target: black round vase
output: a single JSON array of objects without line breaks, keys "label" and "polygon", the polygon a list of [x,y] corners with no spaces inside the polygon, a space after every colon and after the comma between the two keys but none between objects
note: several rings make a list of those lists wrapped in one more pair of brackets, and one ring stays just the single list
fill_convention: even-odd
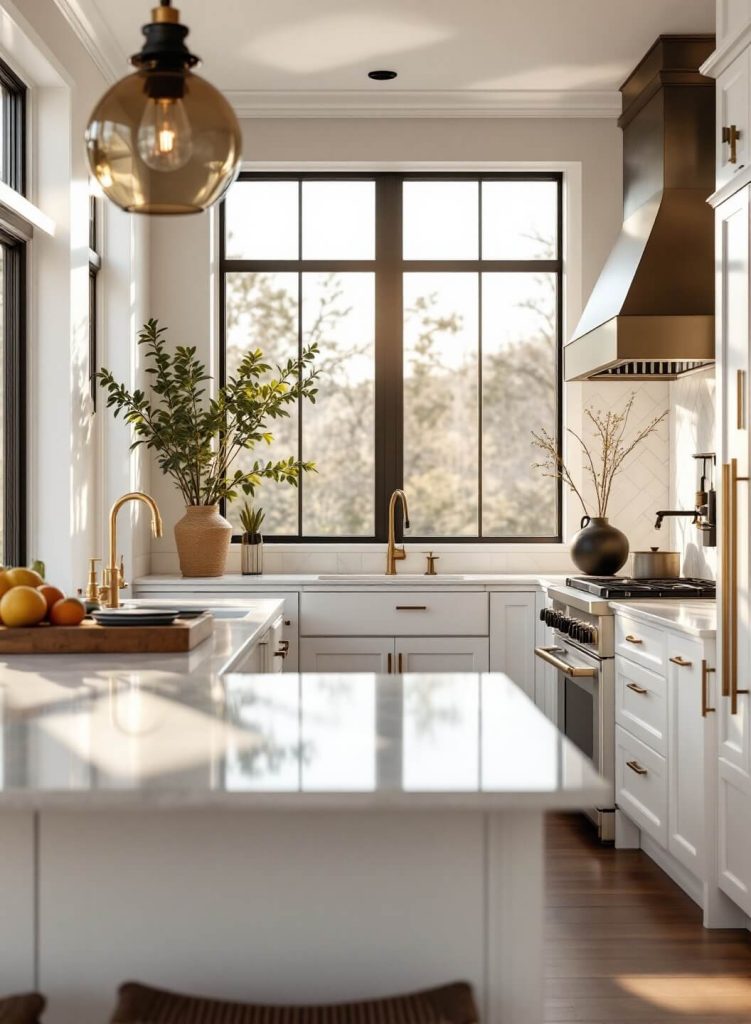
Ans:
[{"label": "black round vase", "polygon": [[592,517],[585,515],[581,521],[581,528],[572,539],[570,547],[572,560],[582,573],[593,576],[608,576],[616,574],[625,563],[629,553],[629,543],[627,537],[615,527],[610,525],[606,517]]}]

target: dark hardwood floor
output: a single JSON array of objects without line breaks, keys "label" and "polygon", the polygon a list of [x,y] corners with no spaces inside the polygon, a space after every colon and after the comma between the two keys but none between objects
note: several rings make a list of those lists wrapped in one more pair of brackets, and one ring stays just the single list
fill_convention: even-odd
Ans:
[{"label": "dark hardwood floor", "polygon": [[617,851],[597,844],[590,824],[581,816],[551,815],[547,828],[546,965],[546,1024],[614,1024],[680,1022],[687,1024],[751,1024],[751,933],[745,930],[704,930],[698,907],[641,851]]}]

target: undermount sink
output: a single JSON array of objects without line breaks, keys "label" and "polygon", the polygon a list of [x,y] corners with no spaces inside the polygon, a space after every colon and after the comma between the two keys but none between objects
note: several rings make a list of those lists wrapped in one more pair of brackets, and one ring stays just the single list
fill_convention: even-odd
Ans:
[{"label": "undermount sink", "polygon": [[317,579],[322,582],[329,582],[402,583],[406,582],[413,583],[419,582],[424,583],[441,583],[463,581],[466,577],[462,575],[440,574],[435,575],[400,573],[395,575],[377,574],[342,574],[330,574],[318,575]]}]

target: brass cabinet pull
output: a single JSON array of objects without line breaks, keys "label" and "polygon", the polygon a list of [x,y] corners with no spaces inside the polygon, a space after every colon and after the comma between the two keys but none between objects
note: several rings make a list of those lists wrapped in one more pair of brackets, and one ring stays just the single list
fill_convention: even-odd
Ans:
[{"label": "brass cabinet pull", "polygon": [[737,459],[733,458],[722,468],[723,508],[722,538],[723,542],[722,565],[723,578],[722,595],[722,695],[731,699],[731,715],[738,713],[738,694],[749,694],[748,688],[742,690],[738,686],[738,632],[736,607],[738,580],[738,483],[750,480],[747,476],[742,477],[738,475]]},{"label": "brass cabinet pull", "polygon": [[635,644],[642,644],[643,640],[634,636],[635,635],[629,634],[625,636],[625,640],[630,643]]},{"label": "brass cabinet pull", "polygon": [[684,659],[679,655],[668,658],[670,662],[680,667],[691,667],[693,663]]},{"label": "brass cabinet pull", "polygon": [[593,667],[585,667],[573,666],[558,656],[564,652],[562,648],[556,647],[549,648],[535,648],[535,655],[542,660],[551,665],[571,678],[586,677],[594,677],[597,673],[597,669]]},{"label": "brass cabinet pull", "polygon": [[732,124],[731,125],[722,127],[722,142],[729,146],[729,153],[728,162],[732,164],[737,163],[737,142],[742,133],[738,130],[736,125]]},{"label": "brass cabinet pull", "polygon": [[394,607],[397,611],[408,610],[426,611],[428,606],[422,605],[398,605]]},{"label": "brass cabinet pull", "polygon": [[626,684],[626,687],[636,693],[641,695],[645,695],[649,692],[647,688],[642,687],[635,683],[630,682]]},{"label": "brass cabinet pull", "polygon": [[746,371],[743,369],[738,369],[736,374],[737,384],[737,430],[745,430],[747,425],[746,408]]},{"label": "brass cabinet pull", "polygon": [[706,717],[708,713],[715,712],[716,708],[709,705],[708,688],[709,682],[708,677],[710,673],[714,673],[716,669],[708,667],[706,659],[702,659],[702,669],[701,692],[701,709],[702,717]]},{"label": "brass cabinet pull", "polygon": [[403,671],[403,655],[400,651],[397,656],[397,660],[398,666],[397,670],[400,675]]},{"label": "brass cabinet pull", "polygon": [[626,761],[627,768],[628,767],[637,774],[643,776],[648,774],[648,770],[642,766],[636,760]]},{"label": "brass cabinet pull", "polygon": [[388,674],[392,674],[392,653],[388,651],[387,656],[387,670]]}]

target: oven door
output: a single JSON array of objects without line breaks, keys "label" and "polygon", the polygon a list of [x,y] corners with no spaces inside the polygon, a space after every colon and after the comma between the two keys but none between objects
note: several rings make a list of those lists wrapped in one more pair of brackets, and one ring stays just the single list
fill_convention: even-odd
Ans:
[{"label": "oven door", "polygon": [[[558,724],[561,731],[593,764],[597,771],[613,785],[614,773],[614,726],[613,681],[607,678],[612,671],[612,661],[600,660],[567,644],[554,647],[536,648],[535,655],[557,669],[558,701]],[[597,826],[602,839],[612,839],[614,798],[600,807],[587,812]]]}]

